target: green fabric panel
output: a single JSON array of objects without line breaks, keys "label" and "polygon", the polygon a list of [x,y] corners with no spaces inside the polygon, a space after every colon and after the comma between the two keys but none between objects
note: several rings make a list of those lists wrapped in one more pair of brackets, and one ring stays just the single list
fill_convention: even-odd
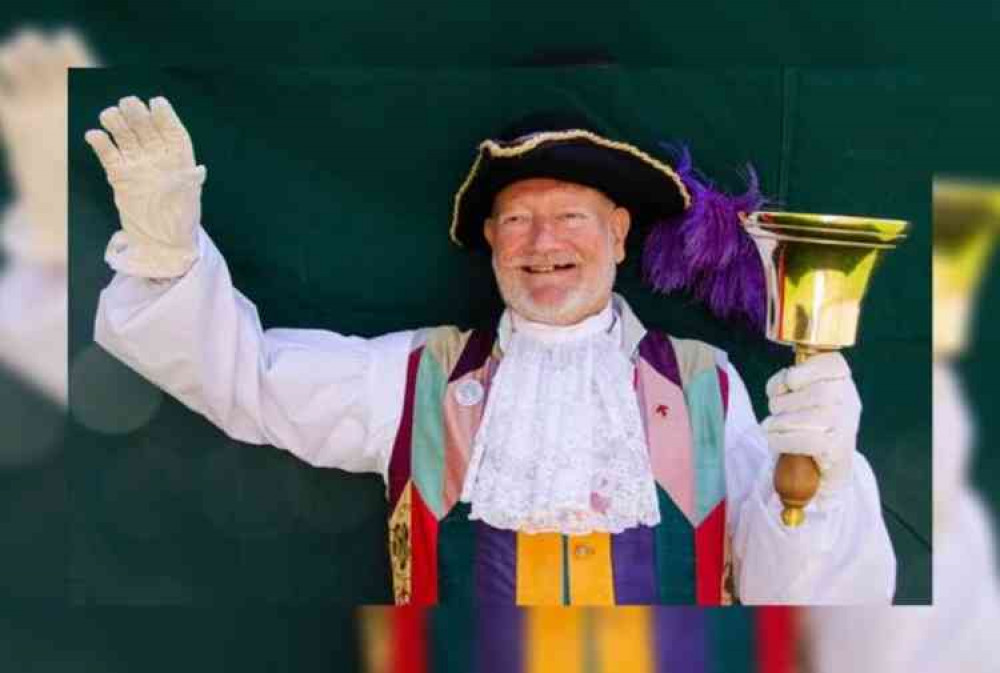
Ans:
[{"label": "green fabric panel", "polygon": [[755,611],[751,608],[739,607],[705,608],[708,652],[706,673],[757,673],[755,645]]},{"label": "green fabric panel", "polygon": [[438,533],[438,599],[440,604],[474,605],[476,601],[475,568],[476,550],[476,523],[469,520],[470,504],[459,502],[439,524]]},{"label": "green fabric panel", "polygon": [[478,670],[476,666],[476,648],[478,632],[477,624],[480,612],[470,602],[456,605],[452,604],[426,609],[428,650],[428,662],[427,673],[468,673]]},{"label": "green fabric panel", "polygon": [[687,386],[694,378],[704,371],[715,368],[717,361],[716,349],[705,343],[695,340],[669,337],[674,349],[678,364],[679,371],[683,385]]},{"label": "green fabric panel", "polygon": [[414,411],[412,445],[412,478],[429,510],[439,519],[443,517],[443,480],[445,445],[442,411],[446,385],[446,375],[431,349],[425,348],[420,361],[414,398]]},{"label": "green fabric panel", "polygon": [[562,605],[571,605],[570,594],[570,572],[569,563],[568,536],[562,534],[561,538],[562,560]]},{"label": "green fabric panel", "polygon": [[468,331],[463,332],[453,326],[441,326],[428,331],[425,343],[425,348],[432,352],[447,380],[455,366],[472,332]]},{"label": "green fabric panel", "polygon": [[683,388],[691,426],[694,475],[696,484],[695,503],[695,526],[699,525],[725,495],[725,423],[717,372],[714,367],[698,374]]},{"label": "green fabric panel", "polygon": [[657,492],[661,521],[655,529],[654,534],[657,579],[659,587],[659,602],[663,604],[693,604],[696,596],[694,530],[684,515],[662,488],[657,484]]}]

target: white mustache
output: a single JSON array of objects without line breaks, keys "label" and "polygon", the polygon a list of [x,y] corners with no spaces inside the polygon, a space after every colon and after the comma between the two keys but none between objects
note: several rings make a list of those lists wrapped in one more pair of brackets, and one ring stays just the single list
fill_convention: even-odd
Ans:
[{"label": "white mustache", "polygon": [[521,256],[512,258],[504,263],[505,267],[547,266],[552,266],[574,264],[580,264],[582,261],[578,256],[562,254],[563,255]]}]

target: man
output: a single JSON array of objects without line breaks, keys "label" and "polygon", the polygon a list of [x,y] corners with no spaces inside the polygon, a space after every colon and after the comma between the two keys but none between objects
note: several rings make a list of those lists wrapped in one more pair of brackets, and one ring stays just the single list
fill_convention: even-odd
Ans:
[{"label": "man", "polygon": [[[495,274],[507,308],[494,327],[463,332],[453,327],[395,333],[369,340],[312,330],[262,329],[253,304],[233,288],[222,257],[200,224],[200,195],[206,168],[195,164],[192,141],[167,100],[129,97],[99,115],[105,130],[86,133],[113,187],[123,227],[109,243],[105,259],[118,273],[101,295],[94,337],[106,350],[241,441],[283,447],[313,465],[382,474],[391,507],[389,544],[397,604],[470,600],[512,604],[729,603],[887,603],[894,591],[895,561],[880,511],[877,486],[867,461],[854,450],[861,406],[845,360],[834,353],[777,373],[768,385],[772,418],[758,426],[745,387],[724,353],[705,344],[646,331],[612,285],[629,230],[656,225],[678,248],[646,248],[666,284],[686,242],[705,238],[697,223],[723,211],[721,239],[694,251],[700,279],[723,311],[740,307],[752,287],[723,277],[747,258],[705,254],[710,250],[746,250],[731,206],[696,180],[688,164],[674,168],[634,147],[604,137],[580,124],[533,119],[498,140],[487,140],[455,198],[451,238],[464,247],[490,246]],[[803,527],[783,528],[772,487],[773,453],[793,450],[814,456],[822,469],[822,487]]]}]

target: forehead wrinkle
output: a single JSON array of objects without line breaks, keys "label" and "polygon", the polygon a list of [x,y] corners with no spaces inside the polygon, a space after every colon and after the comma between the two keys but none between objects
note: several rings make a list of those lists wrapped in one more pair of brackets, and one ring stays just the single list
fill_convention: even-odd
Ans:
[{"label": "forehead wrinkle", "polygon": [[614,208],[615,204],[608,196],[601,191],[585,185],[548,178],[530,178],[512,183],[501,190],[494,196],[492,212],[497,213],[508,205],[504,202],[514,198],[516,203],[526,202],[533,204],[539,201],[546,202],[559,199],[565,199],[573,201],[576,205],[581,206],[589,205],[589,202],[596,202],[595,205]]}]

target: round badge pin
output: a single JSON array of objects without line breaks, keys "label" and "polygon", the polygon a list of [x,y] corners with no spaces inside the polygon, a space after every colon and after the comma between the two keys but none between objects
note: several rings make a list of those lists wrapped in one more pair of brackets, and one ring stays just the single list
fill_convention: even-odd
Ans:
[{"label": "round badge pin", "polygon": [[456,386],[455,391],[456,400],[460,406],[473,406],[481,402],[484,396],[484,389],[481,383],[476,380],[471,379],[462,382]]}]

